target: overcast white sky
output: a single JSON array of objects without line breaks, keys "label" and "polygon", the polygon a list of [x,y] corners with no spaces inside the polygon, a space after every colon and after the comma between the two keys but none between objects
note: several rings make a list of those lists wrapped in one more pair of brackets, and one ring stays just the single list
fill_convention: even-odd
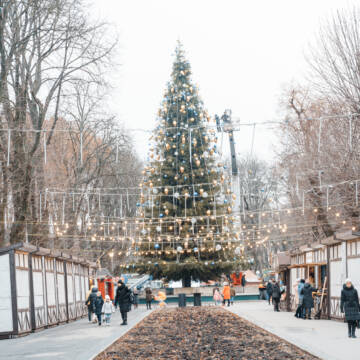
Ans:
[{"label": "overcast white sky", "polygon": [[[302,80],[307,69],[304,57],[304,51],[318,29],[319,23],[334,11],[360,2],[356,0],[186,0],[179,1],[169,0],[93,0],[95,9],[99,11],[102,17],[115,24],[120,37],[119,73],[114,74],[115,91],[112,97],[112,107],[127,128],[152,129],[166,83],[169,79],[176,40],[180,39],[183,43],[192,67],[193,79],[200,87],[200,94],[211,115],[222,113],[225,108],[231,108],[234,115],[239,117],[243,123],[256,122],[277,119],[278,102],[282,87],[289,82]],[[254,151],[260,158],[271,159],[273,144],[276,140],[269,129],[257,128],[255,134]],[[243,127],[237,137],[237,152],[246,153],[250,151],[252,129]],[[148,135],[136,131],[135,139],[139,155],[146,160],[147,142]]]}]

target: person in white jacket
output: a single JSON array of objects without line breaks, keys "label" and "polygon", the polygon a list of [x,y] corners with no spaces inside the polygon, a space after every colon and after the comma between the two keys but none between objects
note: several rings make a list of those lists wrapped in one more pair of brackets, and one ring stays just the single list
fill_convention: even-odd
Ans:
[{"label": "person in white jacket", "polygon": [[103,315],[104,313],[104,322],[105,326],[110,326],[111,316],[114,311],[114,308],[109,296],[110,295],[106,295],[105,297],[105,301],[102,310]]}]

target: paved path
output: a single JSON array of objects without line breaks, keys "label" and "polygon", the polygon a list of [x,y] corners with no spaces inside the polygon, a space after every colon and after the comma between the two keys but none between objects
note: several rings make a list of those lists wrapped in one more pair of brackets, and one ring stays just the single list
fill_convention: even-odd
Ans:
[{"label": "paved path", "polygon": [[128,315],[128,326],[120,326],[121,317],[118,311],[112,316],[112,322],[111,326],[107,327],[89,323],[87,319],[80,320],[35,333],[24,337],[7,340],[0,340],[0,359],[23,360],[31,359],[56,360],[89,360],[103,350],[135,325],[151,312],[140,306],[139,309],[131,311]]},{"label": "paved path", "polygon": [[347,324],[340,322],[331,320],[305,320],[295,318],[293,313],[284,312],[274,313],[272,306],[268,305],[265,301],[244,301],[226,309],[231,311],[249,321],[313,354],[324,360],[360,360],[360,330],[357,330],[358,339],[349,339],[347,336]]}]

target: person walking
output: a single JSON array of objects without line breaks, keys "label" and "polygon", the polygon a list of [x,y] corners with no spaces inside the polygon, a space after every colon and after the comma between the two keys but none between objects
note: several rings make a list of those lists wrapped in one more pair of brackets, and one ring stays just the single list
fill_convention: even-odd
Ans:
[{"label": "person walking", "polygon": [[92,286],[91,292],[89,296],[87,301],[88,307],[88,311],[89,321],[96,322],[96,314],[94,310],[95,308],[95,304],[97,296],[98,289],[96,286]]},{"label": "person walking", "polygon": [[102,319],[102,311],[104,303],[104,301],[103,299],[100,291],[98,291],[97,294],[97,296],[95,300],[93,310],[97,317],[99,327],[100,325],[101,327]]},{"label": "person walking", "polygon": [[115,307],[119,306],[120,311],[123,322],[122,321],[121,325],[127,325],[127,314],[130,310],[131,306],[131,301],[130,297],[131,291],[125,285],[122,280],[119,280],[115,300]]},{"label": "person walking", "polygon": [[311,320],[311,310],[314,306],[314,302],[313,298],[312,293],[317,291],[317,289],[311,286],[309,279],[307,279],[301,291],[301,293],[303,296],[303,303],[304,311],[305,313],[303,318]]},{"label": "person walking", "polygon": [[305,280],[303,279],[298,279],[297,283],[295,287],[294,291],[296,298],[297,302],[297,307],[295,315],[295,317],[300,318],[301,318],[305,317],[303,303],[303,295],[301,292],[305,284]]},{"label": "person walking", "polygon": [[136,286],[133,290],[133,295],[134,305],[134,309],[137,309],[138,307],[139,300],[138,299],[139,292]]},{"label": "person walking", "polygon": [[145,290],[146,303],[147,309],[147,310],[151,309],[151,305],[153,298],[153,296],[151,288],[147,287]]},{"label": "person walking", "polygon": [[269,305],[270,305],[270,300],[272,300],[273,286],[272,282],[270,281],[272,280],[269,280],[266,287],[266,291]]},{"label": "person walking", "polygon": [[229,307],[230,305],[230,287],[228,283],[226,281],[224,284],[223,292],[222,290],[223,300],[223,304],[225,307],[226,300],[228,304]]},{"label": "person walking", "polygon": [[104,315],[104,323],[106,326],[110,326],[111,318],[113,311],[114,313],[114,308],[109,295],[106,295],[105,297],[105,301],[103,305],[102,312]]},{"label": "person walking", "polygon": [[234,303],[234,299],[236,295],[236,293],[234,287],[230,287],[230,301],[232,306]]},{"label": "person walking", "polygon": [[343,314],[345,311],[345,320],[348,324],[348,338],[356,338],[355,332],[357,323],[360,319],[360,308],[358,294],[357,290],[353,286],[351,279],[346,279],[345,283],[341,292],[341,298],[340,309]]},{"label": "person walking", "polygon": [[[88,314],[88,319],[90,323],[92,320],[92,313],[93,315],[91,301],[90,296],[94,287],[94,285],[92,285],[90,289],[87,291],[86,296],[85,305],[87,306]],[[97,293],[97,290],[96,291]]]},{"label": "person walking", "polygon": [[275,282],[272,287],[272,298],[274,306],[274,311],[279,312],[279,306],[281,295],[280,287],[278,282]]},{"label": "person walking", "polygon": [[216,306],[221,304],[222,297],[218,288],[217,287],[213,289],[213,299],[215,303]]}]

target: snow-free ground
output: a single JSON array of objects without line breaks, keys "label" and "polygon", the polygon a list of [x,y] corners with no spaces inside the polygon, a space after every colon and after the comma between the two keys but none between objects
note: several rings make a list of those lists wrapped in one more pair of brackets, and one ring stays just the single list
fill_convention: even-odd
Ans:
[{"label": "snow-free ground", "polygon": [[0,340],[0,359],[23,360],[31,359],[52,360],[89,360],[93,358],[143,319],[151,312],[144,307],[141,307],[128,313],[128,326],[120,326],[121,318],[119,312],[114,313],[112,317],[112,322],[110,326],[99,326],[96,324],[89,323],[87,318],[61,325],[22,337],[6,340]]},{"label": "snow-free ground", "polygon": [[[111,327],[101,327],[90,323],[85,319],[62,325],[22,337],[8,340],[0,340],[0,359],[23,360],[29,359],[86,360],[92,359],[143,319],[151,312],[141,305],[139,309],[129,312],[129,326],[120,326],[120,315],[117,311],[113,316]],[[342,322],[326,320],[305,320],[294,318],[293,313],[283,312],[275,313],[266,301],[240,301],[225,309],[233,312],[243,318],[318,357],[325,360],[360,360],[360,330],[357,330],[359,338],[350,340],[347,335],[347,325]]]},{"label": "snow-free ground", "polygon": [[266,301],[249,301],[239,302],[232,306],[226,308],[243,318],[274,334],[320,358],[326,360],[360,360],[360,330],[356,329],[358,338],[350,340],[347,336],[347,325],[343,322],[331,320],[305,320],[295,318],[293,313],[285,312],[274,312],[272,306],[268,305]]}]

